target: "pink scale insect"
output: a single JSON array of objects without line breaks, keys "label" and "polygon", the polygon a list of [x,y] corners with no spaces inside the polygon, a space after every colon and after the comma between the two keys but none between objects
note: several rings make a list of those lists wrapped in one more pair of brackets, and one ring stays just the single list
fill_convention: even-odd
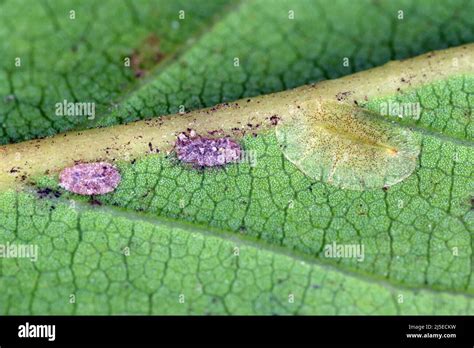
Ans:
[{"label": "pink scale insect", "polygon": [[214,138],[208,138],[198,135],[194,130],[190,130],[189,133],[180,133],[176,142],[175,147],[178,159],[183,162],[192,164],[201,167],[209,167],[222,166],[228,163],[236,162],[240,159],[242,152],[240,145],[234,140],[228,137]]},{"label": "pink scale insect", "polygon": [[102,195],[114,191],[122,179],[117,167],[105,162],[96,162],[94,163],[82,163],[63,169],[59,176],[60,182],[60,186],[69,191],[81,195]]},{"label": "pink scale insect", "polygon": [[[208,138],[197,135],[192,129],[189,133],[183,133],[179,134],[175,147],[178,159],[186,163],[190,163],[196,166],[203,167],[209,167],[222,166],[228,163],[236,162],[240,159],[242,152],[240,145],[234,140],[228,137],[214,138]],[[81,163],[64,169],[59,176],[60,182],[60,186],[69,191],[77,194],[90,196],[106,194],[115,190],[121,180],[121,176],[117,168],[113,165],[106,162],[97,162],[93,163]]]}]

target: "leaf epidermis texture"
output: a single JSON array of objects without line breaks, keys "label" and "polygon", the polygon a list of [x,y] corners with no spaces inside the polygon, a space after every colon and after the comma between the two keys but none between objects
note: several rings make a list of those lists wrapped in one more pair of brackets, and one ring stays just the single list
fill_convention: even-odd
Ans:
[{"label": "leaf epidermis texture", "polygon": [[[254,96],[287,89],[325,79],[332,79],[383,64],[387,61],[411,57],[426,51],[459,45],[474,41],[474,32],[470,15],[474,5],[472,1],[404,1],[375,3],[368,1],[274,1],[271,7],[264,1],[248,1],[236,6],[226,1],[211,1],[204,4],[187,1],[155,1],[136,4],[132,1],[82,1],[74,5],[76,15],[74,21],[69,18],[70,5],[68,1],[41,2],[24,0],[14,0],[1,3],[0,20],[8,29],[0,32],[0,49],[4,54],[0,67],[0,93],[4,97],[0,104],[0,144],[15,142],[54,134],[79,127],[84,128],[121,123],[178,112],[181,106],[191,110],[249,96]],[[69,100],[95,102],[97,117],[92,121],[78,117],[50,117],[55,111],[55,103]],[[147,78],[137,80],[133,66],[124,67],[124,58],[141,57],[150,50],[165,57],[154,64]],[[179,10],[185,10],[186,20],[176,20]],[[397,20],[397,13],[402,8],[406,14],[403,20]],[[290,7],[296,15],[294,20],[287,19]],[[345,56],[352,63],[347,67],[340,63]],[[21,58],[21,67],[14,67],[16,57]],[[238,69],[233,65],[236,57],[241,61]],[[234,6],[228,15],[222,15],[229,6]],[[371,21],[355,20],[371,17]],[[260,18],[267,19],[262,26]]]},{"label": "leaf epidermis texture", "polygon": [[[23,259],[0,259],[0,312],[8,314],[114,313],[223,314],[473,314],[473,197],[473,76],[464,76],[440,81],[394,96],[370,100],[363,106],[378,113],[383,101],[421,102],[421,118],[386,117],[412,129],[421,149],[412,174],[391,187],[360,191],[342,189],[308,176],[282,154],[277,137],[270,132],[243,138],[242,147],[257,154],[255,163],[232,164],[218,170],[189,168],[162,154],[117,164],[124,177],[116,192],[90,200],[59,190],[56,177],[40,178],[46,186],[30,194],[11,192],[0,194],[0,223],[2,242],[38,244],[40,255],[37,264]],[[176,112],[182,104],[188,110],[249,96],[258,95],[348,74],[395,59],[406,58],[425,51],[473,41],[472,1],[366,2],[326,1],[275,2],[273,7],[258,1],[247,1],[227,16],[221,16],[209,31],[195,36],[196,29],[211,22],[210,14],[219,12],[224,2],[185,8],[190,20],[181,23],[188,33],[167,30],[176,27],[172,20],[155,20],[159,1],[150,6],[134,6],[135,2],[81,2],[73,27],[69,27],[68,3],[3,1],[0,17],[16,31],[3,30],[0,42],[6,54],[0,66],[0,91],[5,97],[0,103],[0,142],[5,143],[45,136],[72,128],[114,124]],[[49,118],[55,103],[63,99],[96,101],[98,108],[96,123],[74,118]],[[349,258],[326,258],[324,248],[332,243],[364,245],[364,262]],[[131,54],[140,61],[133,69],[123,69],[123,59]],[[163,18],[183,7],[178,3],[163,11]],[[11,67],[16,56],[22,56],[22,69]],[[296,20],[288,21],[288,6],[295,8]],[[403,7],[407,19],[398,22],[395,15]],[[135,68],[145,71],[146,79],[137,80]],[[340,60],[347,56],[351,64],[345,67]],[[156,52],[165,59],[149,60]],[[163,217],[182,220],[164,223]],[[272,18],[264,22],[247,18]],[[111,7],[117,10],[110,22]],[[78,301],[70,303],[71,293]],[[237,56],[241,65],[233,65]]]},{"label": "leaf epidermis texture", "polygon": [[[143,211],[155,216],[164,216],[235,233],[252,238],[263,244],[282,247],[298,255],[318,259],[336,266],[340,269],[381,279],[395,285],[460,293],[470,297],[474,286],[471,278],[473,217],[472,212],[472,186],[474,154],[469,142],[421,128],[414,128],[413,132],[419,142],[420,150],[414,173],[401,182],[391,187],[360,191],[342,189],[307,176],[300,169],[285,158],[275,134],[270,132],[244,137],[241,144],[245,151],[255,151],[257,161],[253,165],[246,163],[231,164],[219,169],[196,169],[180,164],[171,156],[151,155],[130,163],[124,162],[119,165],[123,180],[115,192],[97,198],[104,206],[117,206],[133,211]],[[342,244],[359,244],[365,247],[364,263],[352,258],[327,259],[323,247],[334,242]],[[441,106],[450,103],[449,93],[437,100]],[[44,179],[48,185],[54,185],[54,179]],[[451,80],[446,86],[456,86]],[[65,199],[77,199],[66,194]],[[468,93],[461,98],[470,98]]]},{"label": "leaf epidermis texture", "polygon": [[[424,313],[466,314],[471,312],[471,301],[463,295],[416,288],[395,287],[383,280],[377,281],[361,276],[348,274],[314,261],[294,256],[286,250],[265,247],[255,240],[237,239],[225,233],[171,221],[141,218],[119,210],[92,210],[68,203],[39,200],[29,194],[9,192],[1,194],[0,209],[5,232],[2,238],[12,243],[36,243],[42,245],[37,263],[26,259],[2,259],[2,270],[0,299],[2,313],[11,315],[28,313],[33,314],[53,313],[58,314],[318,314],[417,314]],[[76,298],[70,303],[71,294]]]}]

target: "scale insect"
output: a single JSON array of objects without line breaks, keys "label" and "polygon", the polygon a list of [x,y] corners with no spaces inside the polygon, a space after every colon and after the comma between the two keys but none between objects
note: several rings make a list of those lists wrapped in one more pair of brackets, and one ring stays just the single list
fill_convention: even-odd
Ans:
[{"label": "scale insect", "polygon": [[122,179],[119,172],[115,166],[105,162],[96,162],[94,163],[85,163],[77,164],[71,167],[66,168],[59,174],[60,186],[71,192],[82,195],[102,195],[114,191]]},{"label": "scale insect", "polygon": [[319,101],[315,100],[301,104],[301,108],[291,114],[282,122],[276,126],[276,136],[285,157],[307,176],[313,179],[322,181],[330,185],[345,189],[355,190],[386,189],[408,178],[415,169],[420,150],[419,139],[410,129],[388,121],[363,108],[333,101]]},{"label": "scale insect", "polygon": [[214,138],[208,138],[200,136],[193,130],[188,133],[190,134],[184,133],[179,134],[175,146],[177,156],[180,161],[193,164],[202,167],[207,167],[222,166],[228,163],[236,162],[240,159],[242,151],[240,145],[234,140],[228,137]]}]

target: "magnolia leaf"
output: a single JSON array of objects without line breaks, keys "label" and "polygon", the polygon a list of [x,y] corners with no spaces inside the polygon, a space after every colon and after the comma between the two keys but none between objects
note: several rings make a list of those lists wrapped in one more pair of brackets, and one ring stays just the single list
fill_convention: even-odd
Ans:
[{"label": "magnolia leaf", "polygon": [[[474,314],[473,243],[474,151],[473,147],[474,53],[471,2],[416,2],[276,1],[270,6],[262,1],[249,1],[236,6],[223,2],[87,2],[4,2],[0,6],[2,52],[0,120],[0,192],[0,314]],[[207,161],[189,160],[218,144],[222,152],[231,143],[232,155],[220,165],[206,166]],[[96,112],[74,118],[68,115],[69,102],[92,102]],[[113,186],[97,164],[84,174],[81,164],[91,162],[113,169]],[[108,187],[75,186],[77,180]],[[179,148],[198,138],[196,147]],[[411,58],[419,53],[452,46]]]}]

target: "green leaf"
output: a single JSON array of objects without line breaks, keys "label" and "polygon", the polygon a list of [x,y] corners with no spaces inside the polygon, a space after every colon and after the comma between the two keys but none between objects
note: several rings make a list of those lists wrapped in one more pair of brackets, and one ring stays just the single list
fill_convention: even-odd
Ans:
[{"label": "green leaf", "polygon": [[[2,260],[2,280],[6,293],[7,313],[244,313],[471,313],[473,286],[471,278],[472,254],[472,186],[474,154],[470,140],[463,141],[427,129],[412,128],[422,144],[415,172],[396,185],[357,191],[339,188],[310,178],[285,159],[271,127],[262,127],[257,136],[245,135],[240,139],[244,149],[255,154],[256,163],[244,162],[219,169],[197,169],[178,163],[172,155],[148,155],[129,162],[117,161],[123,179],[114,193],[95,197],[92,201],[58,190],[56,176],[29,176],[39,184],[39,190],[26,193],[8,192],[2,195],[0,221],[4,243],[38,245],[40,252],[37,263],[15,259]],[[126,135],[132,131],[146,139],[147,133],[136,130],[150,129],[155,138],[170,132],[168,126],[178,130],[188,125],[190,119],[199,119],[203,128],[213,129],[213,121],[240,122],[243,103],[263,120],[277,110],[283,122],[289,118],[284,112],[317,95],[325,99],[340,97],[343,88],[352,87],[354,96],[366,94],[385,78],[385,88],[373,93],[368,105],[396,100],[397,96],[376,97],[388,90],[397,90],[405,68],[425,65],[429,55],[400,63],[392,64],[343,79],[235,103],[211,113],[207,110],[163,119],[151,126],[149,121],[108,129],[109,135],[119,149],[128,138],[117,138],[113,131]],[[52,168],[62,152],[86,141],[86,146],[109,142],[100,131],[95,130],[4,147],[6,155],[20,153],[19,174],[24,164],[44,160]],[[449,71],[443,63],[453,56],[469,58],[473,56],[473,45],[438,53],[432,69],[412,77],[412,83],[419,91],[440,84],[438,70]],[[436,97],[441,111],[454,106],[451,95],[465,93],[464,99],[470,100],[474,76],[455,68],[458,73],[442,81],[451,91]],[[363,253],[339,255],[327,251],[338,246],[363,247]],[[30,298],[27,309],[14,300],[15,293]],[[93,148],[89,154],[100,157],[101,148]],[[125,208],[93,208],[90,204]],[[72,293],[77,303],[67,304]],[[463,110],[472,116],[471,105]],[[427,83],[423,76],[439,81]]]},{"label": "green leaf", "polygon": [[[414,289],[393,286],[390,282],[340,271],[310,258],[299,257],[284,248],[269,247],[254,239],[240,237],[221,231],[163,219],[150,218],[113,209],[92,210],[79,204],[74,207],[68,204],[37,200],[30,195],[10,193],[2,196],[1,211],[9,218],[2,224],[11,226],[7,237],[11,242],[36,243],[40,246],[38,261],[34,263],[27,259],[3,259],[2,266],[0,301],[3,314],[124,314],[390,314],[461,314],[472,313],[472,299],[462,294],[434,291],[426,288]],[[75,303],[69,302],[73,293]]]},{"label": "green leaf", "polygon": [[[0,102],[0,144],[39,137],[74,128],[79,124],[87,128],[100,124],[107,125],[177,112],[182,104],[188,110],[232,100],[291,88],[304,84],[338,77],[379,65],[391,60],[406,58],[431,50],[460,45],[474,40],[474,28],[470,14],[474,11],[474,3],[468,0],[436,1],[388,1],[380,2],[340,0],[336,1],[272,1],[271,7],[266,0],[248,1],[232,8],[220,1],[101,1],[21,1],[4,1],[0,7],[0,49],[3,54],[0,64],[0,94],[6,98]],[[133,68],[124,68],[124,58],[149,49],[151,38],[151,48],[164,55],[144,80],[135,78]],[[96,119],[55,116],[55,104],[64,100],[96,103]],[[21,68],[15,68],[15,57],[23,59]],[[68,18],[71,8],[76,11],[75,21]],[[185,10],[186,20],[179,20],[180,9]],[[294,20],[289,19],[289,10],[294,11]],[[345,57],[349,59],[349,66],[342,65]],[[234,58],[239,58],[239,67],[234,66]],[[403,11],[403,19],[399,20],[399,11]]]},{"label": "green leaf", "polygon": [[[351,73],[397,58],[406,58],[428,50],[471,42],[474,35],[469,10],[473,2],[322,2],[248,1],[234,8],[213,1],[200,11],[201,3],[167,4],[87,2],[39,3],[33,18],[18,16],[32,3],[0,3],[2,21],[19,18],[18,35],[1,26],[0,41],[8,53],[0,89],[6,97],[0,106],[5,144],[74,128],[93,128],[0,147],[0,268],[0,314],[474,314],[473,245],[474,150],[473,145],[474,45],[465,45],[382,66],[356,74]],[[178,162],[173,150],[176,135],[190,127],[201,134],[228,135],[238,140],[249,158],[221,168],[197,168]],[[90,198],[68,193],[58,186],[58,171],[77,162],[114,161],[123,179],[114,193]],[[398,150],[406,134],[412,135],[417,147],[408,171],[388,182],[380,178],[400,168],[388,154],[367,156],[369,145]],[[317,164],[327,171],[340,144],[364,157],[368,167],[347,165],[337,182],[314,173]],[[97,119],[91,120],[52,117],[55,103],[64,99],[97,101]],[[310,164],[304,167],[277,135],[282,126],[314,118],[319,104],[324,106],[315,122],[303,122],[302,132],[291,133],[310,155],[302,158]],[[239,98],[244,99],[193,112],[105,128],[99,127],[175,112],[184,104],[185,111]],[[133,70],[122,68],[124,56],[138,53],[144,77],[135,78]],[[179,9],[186,9],[186,31],[171,34]],[[17,246],[36,246],[38,254],[23,258],[10,256]],[[36,58],[22,70],[14,70],[15,52]],[[255,96],[341,75],[349,76],[274,94]],[[371,174],[371,186],[343,185],[348,180]],[[156,33],[166,58],[153,62],[155,42],[151,33]],[[322,146],[320,129],[332,131],[336,145]],[[75,54],[68,51],[74,40],[62,39],[71,35],[78,41]],[[67,22],[70,8],[76,8],[76,23]],[[353,115],[371,115],[354,118],[356,128],[346,126]],[[163,11],[165,20],[156,22],[155,11]],[[372,131],[387,138],[379,144]],[[392,112],[394,105],[402,105],[402,113]],[[398,10],[404,10],[404,20],[397,20]],[[301,133],[314,138],[307,144]],[[350,66],[342,65],[345,57],[349,58]],[[418,102],[420,114],[412,113]],[[314,153],[327,161],[320,163]],[[288,19],[290,9],[296,18]]]},{"label": "green leaf", "polygon": [[[0,3],[0,50],[2,54],[0,65],[0,125],[0,144],[50,135],[72,128],[84,122],[84,118],[55,116],[56,104],[66,100],[72,102],[96,102],[96,113],[102,115],[127,94],[135,89],[155,70],[159,70],[170,62],[194,40],[198,39],[228,7],[228,1],[222,0],[203,2],[159,0],[155,1],[107,0],[98,2],[93,0],[78,1],[58,0],[40,1],[24,0],[20,1],[4,1]],[[186,20],[179,20],[179,11],[184,11]],[[129,67],[125,65],[126,57],[130,59]],[[21,65],[17,66],[17,57]]]}]

